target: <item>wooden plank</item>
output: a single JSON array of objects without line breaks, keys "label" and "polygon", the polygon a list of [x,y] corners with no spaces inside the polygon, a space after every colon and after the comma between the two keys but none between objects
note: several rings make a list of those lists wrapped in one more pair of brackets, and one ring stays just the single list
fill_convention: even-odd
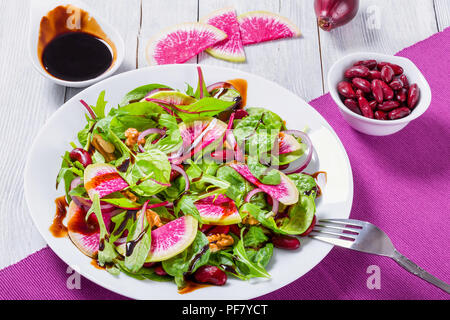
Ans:
[{"label": "wooden plank", "polygon": [[35,136],[48,117],[62,104],[64,96],[64,87],[53,84],[33,69],[29,56],[28,45],[29,11],[21,1],[0,1],[0,10],[2,16],[0,23],[0,38],[3,44],[0,54],[0,64],[2,72],[0,79],[0,110],[1,114],[0,127],[3,154],[0,158],[0,171],[2,175],[2,183],[0,187],[0,224],[1,228],[0,237],[0,269],[18,261],[33,252],[43,247],[45,243],[39,234],[32,221],[24,199],[23,174],[27,154]]},{"label": "wooden plank", "polygon": [[[388,0],[382,1],[370,0],[360,1],[360,8],[357,16],[348,24],[334,30],[327,32],[320,30],[320,37],[322,60],[325,79],[328,71],[334,62],[340,58],[350,53],[361,51],[372,51],[390,54],[394,54],[402,49],[428,37],[437,32],[435,16],[432,0]],[[328,91],[327,85],[325,80],[325,90]]]},{"label": "wooden plank", "polygon": [[[84,2],[95,11],[102,14],[102,18],[114,26],[121,35],[125,44],[125,54],[124,61],[116,72],[116,74],[137,68],[137,50],[138,35],[140,27],[141,11],[141,0],[116,0],[112,2],[108,0],[85,0]],[[67,88],[66,92],[65,101],[66,101],[84,89],[85,88]]]},{"label": "wooden plank", "polygon": [[287,17],[301,29],[302,38],[280,40],[258,44],[245,47],[247,61],[243,63],[234,63],[213,58],[206,53],[199,54],[199,63],[215,65],[233,68],[257,74],[275,82],[291,90],[308,101],[323,93],[319,50],[317,29],[313,9],[313,1],[284,0],[279,2],[271,0],[257,1],[222,0],[199,0],[199,13],[200,17],[204,16],[215,10],[225,7],[234,6],[238,15],[249,11],[262,10],[277,13]]},{"label": "wooden plank", "polygon": [[[198,18],[198,0],[144,0],[142,3],[142,25],[139,37],[138,60],[138,68],[149,66],[145,58],[145,49],[150,38],[168,27],[178,24],[188,22],[196,22]],[[186,63],[196,63],[197,59],[193,58]]]},{"label": "wooden plank", "polygon": [[441,31],[450,26],[450,1],[446,0],[434,0],[434,6],[436,15],[437,23],[439,30],[440,31]]}]

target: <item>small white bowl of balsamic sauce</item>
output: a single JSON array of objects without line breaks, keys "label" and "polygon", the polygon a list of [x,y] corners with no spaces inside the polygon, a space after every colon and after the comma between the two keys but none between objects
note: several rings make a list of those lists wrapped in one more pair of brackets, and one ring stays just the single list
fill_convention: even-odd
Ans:
[{"label": "small white bowl of balsamic sauce", "polygon": [[111,75],[115,72],[123,61],[125,48],[123,40],[114,28],[99,17],[92,14],[92,10],[77,0],[65,4],[51,0],[31,1],[30,47],[30,53],[33,65],[41,74],[58,84],[70,87],[86,87]]}]

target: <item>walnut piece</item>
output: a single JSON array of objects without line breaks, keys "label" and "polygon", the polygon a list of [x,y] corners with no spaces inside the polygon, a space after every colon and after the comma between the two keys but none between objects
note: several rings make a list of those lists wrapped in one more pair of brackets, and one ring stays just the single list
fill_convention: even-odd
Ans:
[{"label": "walnut piece", "polygon": [[125,143],[128,147],[132,148],[136,143],[143,144],[145,143],[145,139],[140,139],[142,140],[138,141],[139,134],[140,134],[138,130],[134,128],[129,128],[125,131],[125,135],[126,139]]},{"label": "walnut piece", "polygon": [[260,222],[249,213],[248,214],[248,215],[243,218],[242,222],[243,224],[252,225],[258,225],[259,223]]},{"label": "walnut piece", "polygon": [[155,227],[159,227],[163,226],[163,223],[161,221],[161,219],[157,213],[149,209],[146,210],[146,215],[148,223],[149,223],[150,227],[157,226]]},{"label": "walnut piece", "polygon": [[225,248],[229,246],[233,245],[234,241],[232,237],[230,235],[222,234],[214,234],[207,237],[210,243],[209,245],[211,252],[216,252]]}]

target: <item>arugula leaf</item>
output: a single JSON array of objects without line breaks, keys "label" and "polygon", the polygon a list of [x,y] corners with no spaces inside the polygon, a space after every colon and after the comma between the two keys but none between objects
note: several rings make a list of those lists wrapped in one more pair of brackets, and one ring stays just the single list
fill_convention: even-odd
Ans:
[{"label": "arugula leaf", "polygon": [[100,232],[100,245],[104,248],[99,248],[98,255],[97,259],[100,266],[104,266],[106,262],[107,263],[112,262],[118,255],[114,248],[113,244],[109,242],[108,237],[109,235],[104,222],[101,210],[100,204],[100,200],[98,194],[95,194],[92,202],[92,206],[86,214],[86,220],[93,212],[96,216],[98,221]]},{"label": "arugula leaf", "polygon": [[273,249],[274,247],[272,243],[267,243],[265,246],[259,249],[249,249],[246,251],[247,255],[251,261],[255,264],[265,268],[268,264],[273,254]]},{"label": "arugula leaf", "polygon": [[[161,114],[158,121],[158,127],[167,129],[165,135],[161,138],[155,143],[153,143],[154,139],[152,139],[152,136],[147,136],[146,142],[144,148],[145,150],[156,149],[168,154],[177,150],[181,148],[183,141],[176,119],[172,116],[167,114]],[[157,136],[156,134],[153,136]]]},{"label": "arugula leaf", "polygon": [[178,218],[180,212],[181,212],[185,215],[190,215],[197,219],[200,223],[203,223],[202,219],[199,212],[194,203],[198,200],[198,198],[194,196],[188,195],[184,195],[179,201],[178,200],[174,209],[174,212]]},{"label": "arugula leaf", "polygon": [[144,264],[150,250],[151,246],[151,227],[148,222],[146,216],[146,211],[140,210],[138,218],[132,226],[127,238],[127,244],[131,242],[135,246],[130,255],[125,254],[125,266],[130,272],[134,273],[141,269]]},{"label": "arugula leaf", "polygon": [[203,117],[208,116],[214,116],[227,109],[232,106],[236,102],[232,101],[226,101],[210,97],[206,97],[199,100],[192,104],[188,105],[178,105],[176,113],[183,121],[186,121]]},{"label": "arugula leaf", "polygon": [[172,277],[166,276],[160,276],[155,273],[154,268],[148,268],[142,267],[141,269],[134,273],[127,269],[125,265],[124,261],[117,260],[116,259],[115,264],[119,269],[121,271],[127,275],[138,280],[142,280],[146,279],[163,282],[172,281]]},{"label": "arugula leaf", "polygon": [[135,156],[135,163],[129,167],[125,176],[125,180],[129,183],[131,190],[141,196],[153,196],[168,187],[159,183],[168,184],[170,178],[171,166],[166,155],[157,149],[153,149],[144,153],[140,153]]},{"label": "arugula leaf", "polygon": [[142,205],[133,201],[129,199],[119,192],[114,192],[102,198],[102,201],[105,202],[112,204],[118,207],[125,208],[138,208],[142,206]]},{"label": "arugula leaf", "polygon": [[241,238],[238,242],[233,248],[233,253],[237,259],[236,264],[240,269],[248,269],[247,276],[248,278],[257,277],[261,277],[270,278],[270,274],[266,271],[264,267],[259,261],[255,262],[249,256],[244,246],[244,242],[242,239],[242,233]]},{"label": "arugula leaf", "polygon": [[104,100],[105,93],[104,89],[99,95],[98,100],[97,98],[96,106],[91,106],[91,108],[94,112],[97,118],[104,118],[105,116],[105,108],[107,103],[108,102]]},{"label": "arugula leaf", "polygon": [[114,228],[110,235],[109,240],[112,244],[113,243],[118,240],[117,239],[121,238],[123,233],[127,230],[129,232],[134,223],[134,216],[133,212],[124,211],[116,215],[111,218],[111,222],[114,223]]},{"label": "arugula leaf", "polygon": [[159,84],[148,84],[136,88],[127,93],[122,99],[122,100],[119,105],[121,107],[126,105],[132,102],[138,101],[142,99],[151,91],[162,88],[171,89],[173,89],[165,85]]},{"label": "arugula leaf", "polygon": [[280,224],[278,225],[269,211],[265,210],[258,206],[252,203],[246,203],[241,206],[239,210],[241,217],[250,214],[260,222],[264,226],[272,230],[277,233],[288,235],[298,235],[303,233],[310,225],[313,219],[315,212],[315,208],[314,195],[301,195],[299,200],[296,205],[291,206],[288,212],[288,217],[279,220]]},{"label": "arugula leaf", "polygon": [[251,226],[248,231],[244,236],[244,246],[247,247],[257,247],[264,243],[264,242],[268,241],[268,237],[265,234],[261,227],[255,226]]},{"label": "arugula leaf", "polygon": [[162,261],[162,265],[165,271],[170,275],[175,277],[175,280],[179,288],[184,286],[184,274],[187,273],[191,274],[195,272],[198,268],[204,265],[208,262],[210,256],[209,243],[208,239],[202,232],[198,231],[196,237],[191,245],[185,250],[179,254],[172,258],[167,260]]},{"label": "arugula leaf", "polygon": [[206,190],[208,184],[210,184],[224,189],[228,189],[231,185],[226,181],[214,176],[219,166],[217,163],[211,160],[209,161],[205,160],[197,164],[190,160],[186,160],[190,165],[186,172],[188,175],[191,182],[191,189],[198,192],[202,192]]}]

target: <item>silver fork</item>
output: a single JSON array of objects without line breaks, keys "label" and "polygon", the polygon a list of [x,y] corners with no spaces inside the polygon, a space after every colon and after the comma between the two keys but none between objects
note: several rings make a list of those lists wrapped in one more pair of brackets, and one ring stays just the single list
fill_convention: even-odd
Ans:
[{"label": "silver fork", "polygon": [[380,229],[376,226],[368,222],[351,219],[321,219],[314,227],[309,237],[342,247],[354,250],[378,255],[390,257],[406,270],[434,285],[450,294],[450,285],[440,280],[424,270],[396,250],[388,236]]}]

